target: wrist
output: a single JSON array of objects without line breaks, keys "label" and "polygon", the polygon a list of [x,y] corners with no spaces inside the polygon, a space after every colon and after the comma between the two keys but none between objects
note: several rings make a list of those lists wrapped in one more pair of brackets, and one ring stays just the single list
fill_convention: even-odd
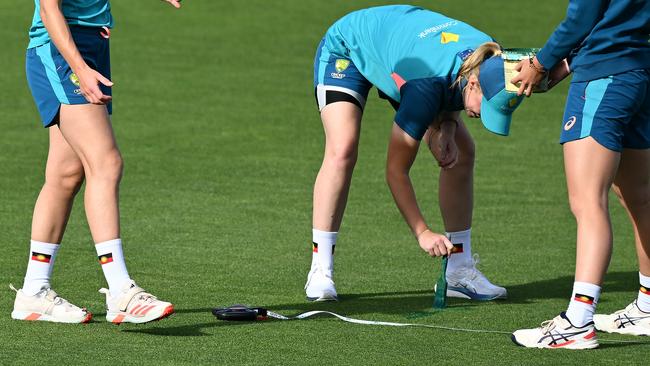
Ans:
[{"label": "wrist", "polygon": [[544,74],[548,72],[544,66],[540,63],[536,56],[534,56],[529,58],[529,67],[533,69],[539,74]]},{"label": "wrist", "polygon": [[417,230],[419,231],[415,231],[416,235],[415,234],[416,240],[420,241],[419,240],[420,236],[425,233],[429,231],[430,232],[431,230],[427,227],[426,226],[422,229]]}]

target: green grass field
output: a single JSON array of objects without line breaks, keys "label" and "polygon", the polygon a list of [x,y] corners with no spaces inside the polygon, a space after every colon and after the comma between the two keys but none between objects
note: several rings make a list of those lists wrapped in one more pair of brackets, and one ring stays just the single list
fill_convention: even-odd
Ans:
[{"label": "green grass field", "polygon": [[[53,285],[62,296],[93,311],[96,320],[84,326],[16,322],[10,319],[14,296],[7,284],[21,286],[27,262],[32,208],[43,180],[47,141],[24,78],[24,55],[34,2],[0,1],[2,52],[0,56],[0,179],[1,205],[0,308],[1,364],[239,364],[254,365],[379,364],[486,364],[647,364],[648,339],[602,334],[599,350],[582,352],[529,350],[514,346],[507,334],[458,332],[423,328],[396,328],[348,324],[332,318],[287,322],[226,323],[215,320],[210,308],[241,303],[265,307],[289,315],[319,308],[362,319],[505,331],[534,326],[564,310],[571,293],[575,253],[575,223],[568,206],[558,138],[567,84],[526,101],[516,114],[510,138],[492,136],[475,120],[466,120],[477,144],[473,249],[481,255],[480,267],[492,280],[509,288],[508,301],[485,303],[452,300],[447,311],[432,311],[433,286],[439,274],[439,260],[432,260],[420,250],[394,204],[384,178],[384,162],[393,112],[372,90],[363,124],[359,159],[337,250],[336,280],[341,302],[318,304],[306,303],[303,288],[311,257],[311,189],[321,161],[324,139],[313,96],[312,66],[315,47],[329,25],[348,11],[391,1],[284,1],[187,0],[179,12],[157,1],[112,0],[116,25],[111,38],[114,91],[114,126],[125,161],[125,174],[121,188],[122,233],[130,274],[142,286],[176,305],[177,314],[156,324],[114,326],[103,321],[105,299],[96,291],[105,284],[85,221],[82,196],[78,197],[54,273]],[[412,2],[465,21],[492,35],[506,46],[540,47],[563,17],[567,1],[448,0]],[[609,312],[622,308],[635,297],[638,281],[632,233],[622,209],[612,200],[616,246],[598,311]],[[411,173],[422,205],[432,226],[442,231],[437,205],[437,167],[424,149]]]}]

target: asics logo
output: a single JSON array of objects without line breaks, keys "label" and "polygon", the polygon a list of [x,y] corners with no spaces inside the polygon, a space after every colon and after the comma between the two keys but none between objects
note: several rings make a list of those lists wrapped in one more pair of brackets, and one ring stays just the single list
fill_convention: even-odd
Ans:
[{"label": "asics logo", "polygon": [[589,331],[587,330],[589,329],[581,331],[570,333],[563,333],[557,332],[553,333],[549,332],[546,336],[542,337],[537,343],[541,343],[550,338],[549,346],[550,345],[557,345],[559,341],[566,342],[570,341],[570,338],[573,337],[583,334]]},{"label": "asics logo", "polygon": [[565,131],[569,131],[575,124],[577,120],[576,116],[571,116],[568,121],[564,124],[564,129]]},{"label": "asics logo", "polygon": [[637,322],[642,320],[647,317],[630,317],[626,315],[619,315],[616,320],[619,329],[624,328],[628,325],[636,325],[636,321]]}]

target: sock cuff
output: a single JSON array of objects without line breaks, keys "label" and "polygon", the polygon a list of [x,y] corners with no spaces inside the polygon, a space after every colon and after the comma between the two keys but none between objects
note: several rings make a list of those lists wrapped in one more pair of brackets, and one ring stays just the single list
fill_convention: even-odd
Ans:
[{"label": "sock cuff", "polygon": [[121,248],[122,243],[120,238],[116,239],[115,239],[98,243],[95,244],[95,249],[96,247],[97,254],[102,254],[105,252],[109,251],[113,251],[116,247]]},{"label": "sock cuff", "polygon": [[56,254],[59,248],[59,244],[52,243],[48,243],[32,240],[30,242],[30,248],[32,251],[36,251],[45,254],[49,254],[51,255]]},{"label": "sock cuff", "polygon": [[650,276],[646,276],[639,272],[639,277],[640,285],[644,286],[642,287],[650,288]]},{"label": "sock cuff", "polygon": [[573,288],[573,297],[577,297],[579,295],[584,295],[592,298],[593,303],[598,303],[599,297],[601,291],[601,287],[597,285],[585,282],[579,282],[575,281]]},{"label": "sock cuff", "polygon": [[317,229],[312,229],[312,234],[313,242],[320,244],[327,245],[335,245],[338,233],[339,232],[331,232],[321,231]]},{"label": "sock cuff", "polygon": [[455,241],[464,242],[468,241],[471,236],[471,228],[468,228],[467,230],[451,232],[446,232],[446,234],[450,240],[450,241],[454,242]]}]

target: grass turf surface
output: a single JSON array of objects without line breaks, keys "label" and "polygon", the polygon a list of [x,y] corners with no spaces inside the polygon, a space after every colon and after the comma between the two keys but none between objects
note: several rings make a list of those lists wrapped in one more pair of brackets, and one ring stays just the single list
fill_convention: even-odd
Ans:
[{"label": "grass turf surface", "polygon": [[[95,322],[84,326],[16,322],[10,319],[14,295],[7,288],[0,297],[1,364],[63,363],[252,364],[598,364],[644,364],[648,339],[601,334],[601,349],[589,352],[541,351],[514,347],[508,335],[354,325],[327,318],[294,322],[226,323],[214,319],[209,308],[240,303],[267,307],[287,315],[318,308],[364,319],[505,331],[534,326],[564,309],[570,296],[574,263],[574,221],[568,208],[558,137],[567,81],[550,93],[527,100],[517,112],[510,138],[500,138],[482,129],[478,120],[466,120],[477,144],[473,248],[482,255],[480,268],[494,281],[509,288],[509,300],[484,304],[451,299],[449,309],[435,313],[431,307],[440,262],[423,255],[394,206],[384,179],[384,164],[392,111],[372,90],[363,124],[359,159],[337,250],[337,282],[341,303],[306,304],[302,288],[310,262],[311,188],[322,157],[323,135],[313,98],[312,65],[315,47],[329,25],[349,11],[387,1],[187,1],[179,12],[157,1],[112,1],[116,25],[111,41],[115,104],[114,125],[125,161],[125,175],[121,188],[122,232],[130,274],[145,288],[176,305],[177,314],[156,324],[115,326],[103,322],[104,300],[96,289],[105,286],[83,215],[83,196],[78,197],[55,269],[53,285],[64,297],[95,312]],[[42,183],[48,136],[41,128],[24,76],[24,47],[33,9],[30,1],[0,3],[4,52],[0,55],[0,141],[1,241],[0,282],[21,285],[26,266],[32,206]],[[506,46],[541,46],[564,15],[566,1],[503,1],[455,0],[412,2],[463,20],[492,35]],[[637,272],[632,233],[620,206],[612,204],[616,246],[598,311],[609,312],[622,308],[636,296]],[[411,174],[422,206],[434,228],[442,230],[437,205],[437,167],[424,149]],[[522,18],[522,9],[535,16]]]}]

